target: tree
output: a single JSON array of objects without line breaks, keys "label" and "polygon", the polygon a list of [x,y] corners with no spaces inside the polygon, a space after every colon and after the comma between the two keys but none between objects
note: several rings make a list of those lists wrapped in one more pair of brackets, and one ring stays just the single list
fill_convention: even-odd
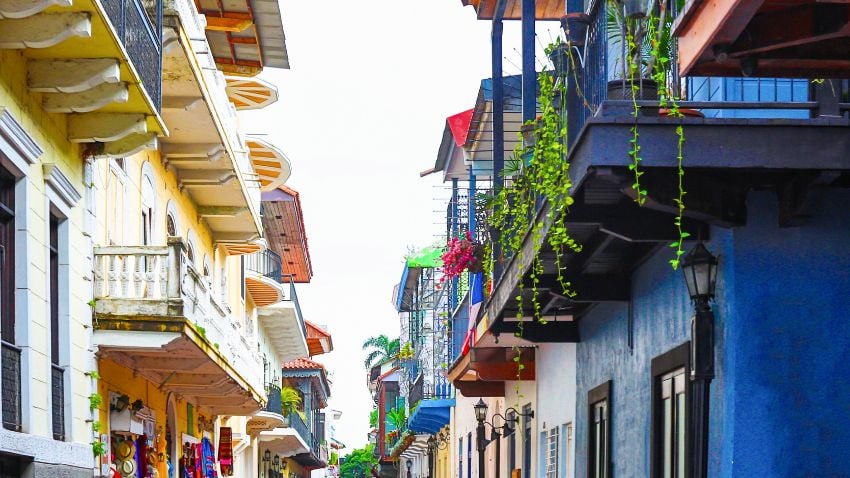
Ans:
[{"label": "tree", "polygon": [[398,355],[400,348],[400,342],[398,338],[391,340],[385,335],[382,334],[375,337],[368,338],[363,344],[362,349],[369,352],[365,360],[364,364],[366,368],[370,368],[378,364],[393,358]]},{"label": "tree", "polygon": [[353,450],[346,456],[342,460],[340,467],[340,478],[368,478],[372,476],[372,469],[377,465],[378,461],[374,451],[374,444],[369,444],[362,448]]},{"label": "tree", "polygon": [[386,418],[395,429],[401,431],[405,427],[407,418],[405,409],[400,406],[391,410],[386,413]]}]

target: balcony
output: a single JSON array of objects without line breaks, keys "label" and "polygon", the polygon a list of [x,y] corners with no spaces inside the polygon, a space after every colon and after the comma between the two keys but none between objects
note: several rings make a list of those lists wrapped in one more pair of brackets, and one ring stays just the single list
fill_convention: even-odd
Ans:
[{"label": "balcony", "polygon": [[281,260],[279,255],[268,249],[242,256],[245,278],[245,284],[256,306],[267,306],[278,302],[284,298],[284,293],[281,281]]},{"label": "balcony", "polygon": [[247,424],[247,431],[249,435],[255,436],[265,431],[270,431],[287,425],[287,420],[283,415],[280,386],[274,383],[267,383],[265,388],[267,399],[265,407],[254,415],[249,418]]},{"label": "balcony", "polygon": [[226,245],[232,255],[258,251],[262,246],[252,243],[261,236],[259,182],[249,158],[246,138],[240,131],[234,105],[230,101],[227,90],[228,85],[223,73],[217,69],[212,53],[212,48],[206,39],[207,23],[206,17],[200,14],[192,0],[165,0],[163,16],[165,51],[163,59],[163,117],[173,131],[163,142],[162,150],[165,163],[175,171],[180,189],[187,192],[199,207],[200,216],[208,223],[216,240]]},{"label": "balcony", "polygon": [[[280,300],[269,305],[258,307],[257,312],[259,324],[264,330],[275,352],[282,363],[309,355],[307,340],[307,330],[292,277],[283,277],[284,283],[279,283],[275,285],[281,293]],[[253,272],[259,275],[260,271]]]},{"label": "balcony", "polygon": [[0,49],[22,50],[21,65],[27,72],[26,87],[30,93],[39,94],[42,110],[48,113],[67,114],[67,140],[76,143],[97,143],[97,153],[112,156],[125,156],[154,145],[157,137],[169,133],[160,114],[162,45],[161,28],[162,1],[156,0],[47,0],[36,2],[0,2]]},{"label": "balcony", "polygon": [[161,108],[162,100],[162,24],[163,6],[161,0],[147,2],[150,6],[150,11],[146,10],[141,0],[102,0],[101,2],[117,34],[141,80],[141,84],[157,109]]},{"label": "balcony", "polygon": [[258,410],[265,401],[260,374],[261,363],[252,346],[253,340],[242,332],[242,325],[212,293],[209,278],[202,276],[188,259],[183,242],[178,238],[169,238],[169,246],[112,246],[95,248],[95,327],[94,339],[99,354],[137,372],[153,383],[162,384],[163,390],[180,394],[215,414],[249,415]]}]

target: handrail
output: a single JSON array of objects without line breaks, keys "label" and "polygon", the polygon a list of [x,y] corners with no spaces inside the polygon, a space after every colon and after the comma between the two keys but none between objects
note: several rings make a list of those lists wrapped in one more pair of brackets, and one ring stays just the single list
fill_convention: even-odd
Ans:
[{"label": "handrail", "polygon": [[265,249],[244,256],[246,270],[249,270],[278,282],[282,282],[282,263],[280,255],[269,249]]}]

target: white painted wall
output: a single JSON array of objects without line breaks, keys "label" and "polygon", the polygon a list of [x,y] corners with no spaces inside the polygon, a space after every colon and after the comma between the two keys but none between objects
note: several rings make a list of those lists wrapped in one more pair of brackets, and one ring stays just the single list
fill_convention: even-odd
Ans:
[{"label": "white painted wall", "polygon": [[[575,462],[574,437],[568,441],[569,432],[575,421],[576,399],[576,344],[540,344],[537,349],[536,362],[536,385],[537,391],[536,426],[534,434],[539,440],[542,433],[548,433],[556,426],[559,431],[559,451],[558,478],[570,478],[574,476]],[[543,478],[545,474],[544,462],[541,463],[543,455],[538,451],[535,456],[538,462],[538,472],[536,476]]]}]

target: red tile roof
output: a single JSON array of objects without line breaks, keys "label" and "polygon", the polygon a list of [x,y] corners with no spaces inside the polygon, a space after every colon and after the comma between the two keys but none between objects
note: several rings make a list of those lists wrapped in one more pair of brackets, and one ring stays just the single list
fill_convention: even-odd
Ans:
[{"label": "red tile roof", "polygon": [[299,358],[283,363],[281,368],[286,369],[294,370],[301,369],[307,369],[326,370],[322,364],[306,358]]}]

